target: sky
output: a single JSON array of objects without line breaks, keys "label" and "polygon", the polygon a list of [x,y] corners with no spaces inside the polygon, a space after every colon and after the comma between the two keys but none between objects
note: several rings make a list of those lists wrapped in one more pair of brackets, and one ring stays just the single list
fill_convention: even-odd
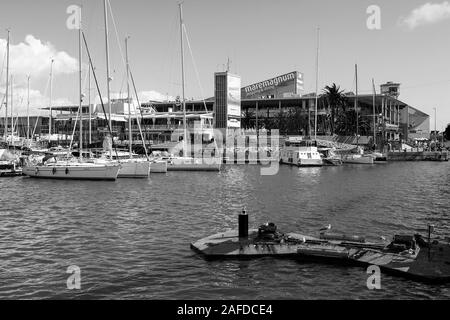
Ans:
[{"label": "sky", "polygon": [[[317,31],[320,27],[319,64],[319,89],[334,82],[347,91],[355,91],[354,65],[358,64],[358,87],[360,93],[371,93],[372,77],[377,87],[388,80],[401,83],[399,99],[429,114],[431,129],[434,129],[434,107],[437,115],[437,129],[442,130],[450,121],[450,58],[450,3],[446,1],[400,0],[393,1],[383,0],[309,0],[184,0],[183,11],[189,45],[185,41],[186,79],[186,98],[206,98],[214,95],[214,72],[222,71],[230,58],[230,71],[241,76],[242,86],[296,70],[304,73],[305,93],[315,92]],[[4,98],[6,74],[6,28],[11,30],[10,68],[14,86],[14,110],[20,114],[25,114],[27,99],[27,79],[30,75],[30,97],[32,113],[46,114],[38,108],[50,105],[49,81],[51,58],[53,61],[52,105],[78,104],[78,33],[66,27],[68,17],[67,8],[71,5],[82,5],[83,25],[102,94],[106,97],[106,74],[103,0],[2,0],[0,7],[0,99]],[[111,89],[115,96],[126,93],[124,54],[124,38],[129,35],[129,55],[131,68],[141,100],[173,98],[181,94],[180,39],[178,0],[109,0],[111,9],[109,13],[109,39],[111,75]],[[366,12],[371,4],[380,7],[380,29],[369,29],[367,23],[374,11]],[[83,92],[88,96],[86,54],[83,58]],[[90,89],[92,99],[99,94]],[[0,115],[4,114],[3,106]]]}]

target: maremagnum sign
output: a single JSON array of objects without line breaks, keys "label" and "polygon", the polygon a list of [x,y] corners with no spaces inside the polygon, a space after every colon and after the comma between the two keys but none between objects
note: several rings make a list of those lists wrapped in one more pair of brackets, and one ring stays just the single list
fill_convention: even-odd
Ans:
[{"label": "maremagnum sign", "polygon": [[295,71],[282,75],[254,84],[241,88],[241,99],[248,99],[264,97],[280,98],[295,94],[295,95],[300,94],[300,91],[303,90],[303,74],[297,71]]}]

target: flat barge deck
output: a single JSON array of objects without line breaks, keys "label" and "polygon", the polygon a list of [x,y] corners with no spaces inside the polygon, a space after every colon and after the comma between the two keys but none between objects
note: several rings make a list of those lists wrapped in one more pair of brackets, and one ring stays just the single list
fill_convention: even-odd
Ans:
[{"label": "flat barge deck", "polygon": [[450,282],[450,243],[441,243],[437,240],[431,241],[429,230],[428,242],[419,235],[396,235],[390,243],[374,243],[366,242],[364,238],[357,236],[350,236],[330,233],[326,230],[320,233],[319,237],[313,237],[299,233],[280,233],[272,222],[261,226],[257,229],[248,229],[248,216],[242,213],[239,217],[239,229],[227,231],[215,234],[191,243],[191,249],[200,254],[206,259],[248,259],[261,257],[290,258],[300,261],[313,261],[360,266],[377,266],[384,272],[426,282]]}]

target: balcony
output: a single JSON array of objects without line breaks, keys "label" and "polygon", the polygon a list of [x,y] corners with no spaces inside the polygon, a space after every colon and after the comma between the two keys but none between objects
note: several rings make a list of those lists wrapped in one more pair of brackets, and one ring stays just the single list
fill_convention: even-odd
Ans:
[{"label": "balcony", "polygon": [[[184,126],[182,124],[180,125],[175,124],[165,125],[155,125],[149,124],[151,125],[141,125],[141,129],[142,131],[149,130],[156,130],[160,131],[164,130],[166,131],[183,130]],[[186,126],[187,129],[194,129],[195,125],[189,122]],[[139,126],[135,125],[132,126],[132,131],[135,132],[139,132]],[[203,125],[201,126],[197,126],[197,127],[205,129],[209,129],[213,128],[209,125]],[[128,131],[128,126],[125,126],[125,131]]]}]

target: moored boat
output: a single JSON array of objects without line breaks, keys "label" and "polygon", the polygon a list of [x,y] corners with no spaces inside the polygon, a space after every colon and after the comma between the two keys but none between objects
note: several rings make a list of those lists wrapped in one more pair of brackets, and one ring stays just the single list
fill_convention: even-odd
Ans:
[{"label": "moored boat", "polygon": [[120,169],[118,174],[118,178],[148,178],[150,171],[150,162],[145,159],[129,159],[120,162]]},{"label": "moored boat", "polygon": [[317,147],[313,142],[309,141],[305,141],[300,138],[291,137],[285,141],[285,144],[281,151],[280,156],[280,163],[284,164],[295,165],[301,167],[322,166],[323,164],[322,157],[318,151]]},{"label": "moored boat", "polygon": [[23,169],[23,174],[33,178],[80,180],[116,180],[120,168],[119,164],[104,164],[80,162],[68,161],[70,162],[62,162],[42,164],[32,165],[26,165]]},{"label": "moored boat", "polygon": [[20,161],[19,157],[12,153],[7,149],[0,149],[0,177],[10,177],[15,176],[22,175],[22,169],[20,166]]},{"label": "moored boat", "polygon": [[346,155],[342,157],[342,162],[348,164],[374,164],[374,158],[370,156],[366,155],[356,154],[352,154],[350,155]]},{"label": "moored boat", "polygon": [[[80,23],[78,26],[78,49],[79,90],[79,106],[78,113],[80,117],[79,145],[80,147],[78,151],[79,159],[70,158],[65,161],[56,161],[56,155],[47,156],[39,163],[30,161],[24,166],[23,173],[29,177],[51,179],[62,179],[66,180],[70,179],[85,180],[116,180],[120,167],[119,163],[94,163],[94,161],[84,159],[82,148],[83,144],[82,121],[81,122],[83,109],[82,104],[83,99],[82,88],[82,40],[82,36],[81,13],[80,15]],[[48,133],[52,133],[51,126]],[[108,131],[111,135],[111,130]]]},{"label": "moored boat", "polygon": [[248,229],[248,217],[245,212],[239,216],[238,230],[222,232],[196,241],[190,244],[192,249],[207,259],[245,259],[264,256],[277,257],[288,257],[301,261],[324,261],[341,264],[360,266],[377,266],[384,272],[426,282],[450,282],[450,243],[440,243],[436,240],[431,241],[430,228],[427,241],[419,235],[396,235],[390,243],[384,243],[366,242],[365,238],[359,236],[331,233],[327,232],[332,226],[326,227],[327,231],[322,232],[319,237],[313,237],[297,233],[280,233],[275,224],[269,223],[262,225],[257,229]]},{"label": "moored boat", "polygon": [[207,159],[203,158],[181,157],[171,157],[167,159],[167,171],[221,171],[222,160],[219,158],[215,158]]},{"label": "moored boat", "polygon": [[166,173],[168,170],[168,166],[167,161],[163,160],[162,160],[152,159],[154,160],[150,160],[150,172],[153,173]]},{"label": "moored boat", "polygon": [[373,164],[374,162],[374,156],[371,154],[365,154],[363,149],[359,146],[357,146],[352,150],[350,151],[353,153],[346,153],[341,155],[342,161],[343,163],[350,164]]},{"label": "moored boat", "polygon": [[385,154],[378,152],[372,152],[374,153],[370,153],[367,155],[373,157],[375,165],[376,164],[384,164],[388,163],[387,156]]},{"label": "moored boat", "polygon": [[348,241],[308,241],[298,246],[298,253],[301,259],[306,259],[323,260],[340,263],[351,264],[358,266],[376,266],[386,273],[397,275],[416,280],[428,282],[446,282],[450,281],[450,267],[448,260],[450,257],[450,244],[440,243],[436,240],[426,242],[421,235],[415,235],[395,235],[390,243],[386,245],[374,244],[369,244],[364,242]]},{"label": "moored boat", "polygon": [[319,148],[318,150],[321,155],[323,163],[323,165],[328,166],[339,166],[343,164],[341,157],[340,157],[334,153],[334,148]]},{"label": "moored boat", "polygon": [[127,152],[118,151],[115,153],[113,152],[112,154],[108,152],[104,153],[100,158],[94,160],[95,163],[100,164],[113,164],[120,165],[120,169],[117,178],[148,178],[150,172],[150,168],[151,162],[144,158],[135,158],[136,155],[131,154]]},{"label": "moored boat", "polygon": [[18,167],[15,162],[7,161],[0,161],[0,177],[10,177],[22,175],[22,168]]}]

